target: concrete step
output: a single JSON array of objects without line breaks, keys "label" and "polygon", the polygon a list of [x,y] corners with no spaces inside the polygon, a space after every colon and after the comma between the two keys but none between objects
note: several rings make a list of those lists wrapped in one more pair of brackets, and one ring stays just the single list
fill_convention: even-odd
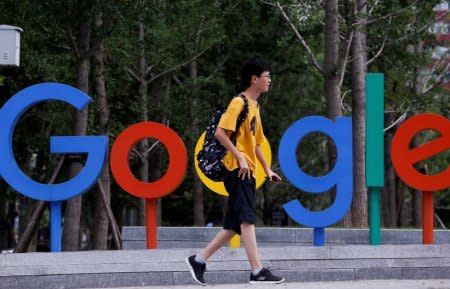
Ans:
[{"label": "concrete step", "polygon": [[[368,289],[366,288],[375,289],[422,289],[426,288],[433,289],[450,289],[450,280],[428,279],[423,280],[369,280],[347,281],[323,282],[291,282],[280,285],[266,284],[259,284],[255,287],[258,289]],[[124,287],[119,288],[117,287],[113,289],[197,289],[202,288],[197,285],[179,285],[169,286]],[[242,284],[233,284],[232,289],[254,289],[255,285],[244,283]],[[215,284],[213,289],[230,289],[230,284]],[[99,289],[97,288],[89,288],[92,289]]]},{"label": "concrete step", "polygon": [[[215,227],[158,227],[158,248],[202,248],[214,237],[221,228]],[[312,246],[313,240],[313,229],[307,228],[279,228],[257,227],[256,232],[259,247],[288,246]],[[325,231],[325,245],[364,245],[369,244],[369,229],[350,229],[328,228]],[[383,229],[381,232],[383,244],[422,244],[422,231],[415,229]],[[123,227],[122,233],[123,241],[123,249],[127,250],[142,249],[146,249],[146,234],[145,227],[131,227]],[[435,244],[450,244],[450,230],[435,230],[434,235]]]},{"label": "concrete step", "polygon": [[[158,249],[152,250],[97,251],[46,253],[0,254],[0,289],[33,288],[102,288],[119,287],[194,284],[184,260],[187,256],[197,253],[198,249]],[[260,248],[260,255],[263,265],[271,267],[275,272],[285,277],[287,282],[312,281],[341,281],[387,279],[450,279],[450,245],[382,245],[378,246],[356,245],[343,246],[303,247],[268,247]],[[249,266],[244,249],[222,248],[209,260],[205,277],[210,284],[238,283],[248,282]]]}]

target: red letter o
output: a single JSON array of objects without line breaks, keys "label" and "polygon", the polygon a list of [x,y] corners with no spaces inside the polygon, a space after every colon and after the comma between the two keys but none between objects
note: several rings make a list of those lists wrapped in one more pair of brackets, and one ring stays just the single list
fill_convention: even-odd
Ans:
[{"label": "red letter o", "polygon": [[[127,192],[135,196],[147,199],[159,198],[169,194],[179,186],[183,179],[187,168],[187,153],[185,145],[179,136],[171,129],[159,123],[153,122],[142,122],[131,126],[126,129],[118,136],[113,145],[111,151],[110,165],[112,173],[119,186]],[[165,175],[157,181],[150,183],[143,182],[137,179],[130,170],[128,161],[130,150],[136,143],[145,138],[153,138],[162,142],[165,146],[169,156],[169,166]]]}]

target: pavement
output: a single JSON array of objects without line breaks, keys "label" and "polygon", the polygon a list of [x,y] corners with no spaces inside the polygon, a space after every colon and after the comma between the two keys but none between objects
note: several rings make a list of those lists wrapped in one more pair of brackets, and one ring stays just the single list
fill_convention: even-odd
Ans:
[{"label": "pavement", "polygon": [[[199,289],[203,288],[222,289],[291,289],[450,289],[450,279],[433,279],[429,280],[369,280],[347,281],[325,282],[290,282],[279,284],[216,284],[204,286],[196,285],[158,286],[130,287],[120,287],[108,288],[111,289]],[[97,288],[88,288],[91,289],[99,289]]]}]

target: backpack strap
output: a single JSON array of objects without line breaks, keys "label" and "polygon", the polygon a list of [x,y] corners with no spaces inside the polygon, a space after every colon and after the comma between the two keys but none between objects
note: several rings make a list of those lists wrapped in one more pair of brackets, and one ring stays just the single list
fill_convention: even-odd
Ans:
[{"label": "backpack strap", "polygon": [[236,139],[237,132],[239,128],[245,120],[247,117],[249,109],[248,101],[246,97],[242,93],[238,95],[243,99],[244,103],[244,105],[243,109],[238,116],[236,123],[236,127],[234,132],[231,134],[230,138],[232,141],[234,143]]}]

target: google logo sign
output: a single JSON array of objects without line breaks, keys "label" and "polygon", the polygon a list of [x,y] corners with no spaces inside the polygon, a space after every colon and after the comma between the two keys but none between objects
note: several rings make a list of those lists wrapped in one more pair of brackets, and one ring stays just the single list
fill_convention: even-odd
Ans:
[{"label": "google logo sign", "polygon": [[[352,160],[352,132],[351,117],[340,117],[335,122],[320,116],[309,116],[294,122],[285,132],[280,142],[278,156],[283,174],[292,185],[307,192],[320,193],[336,186],[336,200],[330,207],[321,212],[313,212],[306,209],[295,199],[283,205],[289,216],[298,223],[314,228],[314,244],[319,246],[324,244],[324,228],[338,222],[347,212],[351,206],[353,185]],[[61,251],[61,202],[84,193],[96,182],[108,157],[108,140],[106,136],[51,136],[50,141],[50,152],[60,154],[87,154],[85,165],[78,175],[65,182],[57,184],[44,184],[34,181],[21,170],[14,157],[12,143],[13,132],[18,120],[31,106],[47,101],[62,101],[81,111],[91,100],[86,94],[68,85],[57,83],[44,83],[31,86],[22,90],[9,99],[0,110],[0,122],[2,126],[0,133],[0,151],[2,158],[0,165],[0,176],[14,189],[24,195],[37,200],[51,202],[51,251]],[[184,143],[175,131],[161,124],[153,122],[141,122],[133,125],[124,130],[116,139],[112,146],[109,162],[113,177],[123,190],[133,195],[147,200],[147,248],[157,248],[156,200],[172,192],[182,183],[187,167],[187,152]],[[428,200],[426,206],[430,210],[430,196],[432,205],[432,193],[450,187],[450,166],[438,174],[431,176],[424,175],[413,168],[414,164],[446,150],[450,149],[450,121],[442,116],[434,114],[422,114],[410,118],[401,125],[394,137],[391,156],[394,166],[400,178],[408,185],[424,192],[424,202]],[[370,232],[370,243],[374,245],[381,243],[380,229],[380,190],[384,185],[383,94],[384,87],[382,74],[368,74],[367,79],[366,152],[366,182],[369,190]],[[319,177],[313,177],[306,174],[301,170],[296,160],[296,149],[301,140],[309,134],[316,132],[326,133],[335,143],[337,150],[337,158],[334,168],[326,175]],[[128,159],[130,151],[135,144],[146,137],[159,140],[166,148],[169,158],[169,166],[163,178],[151,183],[143,182],[135,178],[129,167]],[[440,133],[441,137],[413,149],[408,148],[411,140],[417,133],[426,129],[431,129]],[[425,228],[426,217],[424,214],[424,243],[432,243],[432,227]],[[200,175],[201,180],[211,188],[220,186]],[[264,146],[264,154],[270,158],[270,147],[268,141]]]}]

